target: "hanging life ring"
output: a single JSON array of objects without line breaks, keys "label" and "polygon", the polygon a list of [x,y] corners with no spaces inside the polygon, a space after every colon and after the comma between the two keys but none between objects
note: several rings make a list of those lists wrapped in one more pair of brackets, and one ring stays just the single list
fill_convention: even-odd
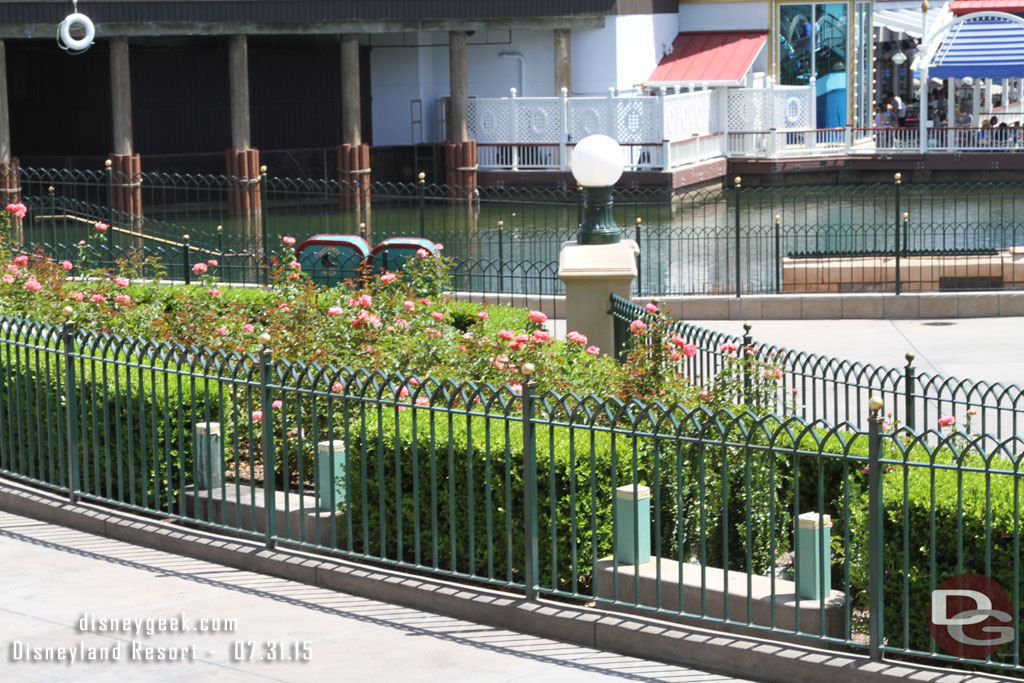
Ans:
[{"label": "hanging life ring", "polygon": [[[75,12],[67,16],[61,23],[59,27],[59,38],[65,48],[71,51],[78,52],[82,52],[91,47],[95,37],[95,27],[91,19],[87,16],[83,14]],[[72,38],[71,31],[74,26],[79,26],[86,33],[83,37],[79,39]]]}]

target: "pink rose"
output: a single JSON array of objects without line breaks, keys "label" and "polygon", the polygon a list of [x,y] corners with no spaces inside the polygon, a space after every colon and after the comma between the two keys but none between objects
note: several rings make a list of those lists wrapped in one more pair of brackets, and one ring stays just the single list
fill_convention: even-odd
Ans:
[{"label": "pink rose", "polygon": [[301,270],[301,265],[298,261],[294,260],[293,260],[289,262],[288,266],[292,268],[297,270]]},{"label": "pink rose", "polygon": [[192,266],[192,270],[194,274],[200,275],[204,274],[208,271],[208,267],[206,263],[198,262]]},{"label": "pink rose", "polygon": [[396,274],[391,272],[386,272],[380,276],[381,282],[386,284],[391,282],[396,279]]},{"label": "pink rose", "polygon": [[85,246],[86,242],[85,240],[80,240],[77,244],[77,246]]},{"label": "pink rose", "polygon": [[286,302],[282,302],[284,303],[279,304],[277,308],[278,312],[285,312],[283,313],[289,312],[292,310],[291,306]]},{"label": "pink rose", "polygon": [[571,331],[566,335],[566,339],[570,342],[581,346],[585,346],[588,340],[586,336],[582,334],[577,331]]},{"label": "pink rose", "polygon": [[263,414],[262,410],[256,410],[252,412],[252,420],[256,422],[261,422],[263,418]]},{"label": "pink rose", "polygon": [[734,342],[724,342],[720,347],[720,351],[725,352],[734,352],[738,350],[738,343]]},{"label": "pink rose", "polygon": [[546,322],[547,318],[546,314],[540,311],[534,311],[529,312],[529,318],[533,323],[538,324],[542,324]]},{"label": "pink rose", "polygon": [[216,329],[216,334],[220,336],[224,336],[228,335],[229,331],[226,327],[221,326]]},{"label": "pink rose", "polygon": [[220,289],[216,288],[213,288],[208,290],[207,294],[213,297],[218,298],[222,296],[222,293]]},{"label": "pink rose", "polygon": [[7,264],[7,269],[13,277],[20,277],[22,273],[20,268],[13,264]]},{"label": "pink rose", "polygon": [[123,305],[129,305],[132,301],[130,295],[120,294],[114,297],[116,303]]},{"label": "pink rose", "polygon": [[482,310],[477,313],[477,318],[481,320],[485,320],[489,319],[489,315],[487,311],[483,310]]},{"label": "pink rose", "polygon": [[344,314],[344,309],[339,306],[333,306],[329,308],[327,312],[329,316],[338,316]]},{"label": "pink rose", "polygon": [[129,279],[123,276],[117,276],[114,281],[116,285],[123,288],[128,286],[130,283]]},{"label": "pink rose", "polygon": [[27,214],[27,209],[24,204],[19,202],[20,203],[10,203],[6,205],[6,210],[11,214],[18,218],[22,218]]},{"label": "pink rose", "polygon": [[15,278],[12,274],[8,273],[0,277],[0,281],[5,283],[10,284],[14,282]]},{"label": "pink rose", "polygon": [[956,420],[954,416],[946,416],[938,419],[938,425],[940,428],[949,427],[955,425]]},{"label": "pink rose", "polygon": [[415,399],[416,405],[424,406],[428,406],[430,403],[430,399],[425,396],[420,396]]},{"label": "pink rose", "polygon": [[545,330],[535,330],[532,336],[532,341],[539,343],[547,343],[550,339],[550,333]]},{"label": "pink rose", "polygon": [[254,325],[250,323],[247,323],[242,325],[242,330],[247,333],[253,333],[255,330]]},{"label": "pink rose", "polygon": [[281,239],[283,244],[290,246],[294,245],[296,241],[295,237],[289,236],[283,236]]},{"label": "pink rose", "polygon": [[443,251],[445,246],[441,243],[436,243],[434,248],[438,251]]},{"label": "pink rose", "polygon": [[276,400],[272,402],[272,408],[276,410],[280,410],[283,406],[283,402],[280,400]]},{"label": "pink rose", "polygon": [[357,301],[359,305],[367,308],[372,307],[372,297],[367,294],[363,294]]},{"label": "pink rose", "polygon": [[77,291],[72,291],[69,297],[78,302],[82,302],[84,299],[84,293]]},{"label": "pink rose", "polygon": [[34,277],[30,277],[24,285],[25,289],[33,292],[37,292],[41,290],[42,286]]},{"label": "pink rose", "polygon": [[516,394],[522,394],[523,388],[520,383],[513,383],[509,385],[512,392]]},{"label": "pink rose", "polygon": [[697,353],[697,348],[695,344],[689,343],[683,346],[683,354],[687,357],[694,357]]},{"label": "pink rose", "polygon": [[650,313],[657,313],[658,311],[658,307],[653,303],[647,303],[645,306],[645,310]]},{"label": "pink rose", "polygon": [[65,260],[60,263],[60,264],[63,269],[67,271],[69,271],[73,269],[73,264],[69,261]]},{"label": "pink rose", "polygon": [[592,355],[598,355],[600,352],[600,348],[596,346],[592,345],[586,349],[586,353]]},{"label": "pink rose", "polygon": [[420,298],[419,303],[423,305],[428,306],[432,303],[431,302],[429,298]]},{"label": "pink rose", "polygon": [[438,321],[442,321],[444,317],[444,313],[437,311],[431,313],[431,317]]},{"label": "pink rose", "polygon": [[26,266],[28,262],[28,257],[25,255],[19,255],[13,259],[13,263],[17,266],[22,267]]},{"label": "pink rose", "polygon": [[343,393],[344,389],[343,384],[339,381],[337,381],[332,384],[331,391],[334,393]]},{"label": "pink rose", "polygon": [[630,323],[630,331],[634,334],[643,334],[646,330],[648,326],[645,322],[639,319],[636,319]]},{"label": "pink rose", "polygon": [[103,294],[98,293],[91,296],[89,300],[93,303],[98,304],[106,303],[107,299]]},{"label": "pink rose", "polygon": [[216,259],[210,259],[206,262],[210,267],[214,267],[218,266],[218,260]]},{"label": "pink rose", "polygon": [[94,224],[94,229],[100,232],[105,232],[109,228],[108,224],[99,221]]},{"label": "pink rose", "polygon": [[415,304],[414,302],[410,300],[406,300],[403,304],[403,308],[407,311],[413,311],[415,308]]},{"label": "pink rose", "polygon": [[300,274],[296,273],[293,273],[289,274],[287,279],[290,281],[299,281],[301,278]]},{"label": "pink rose", "polygon": [[421,248],[419,249],[418,249],[416,253],[416,257],[421,258],[427,257],[429,254],[425,249]]}]

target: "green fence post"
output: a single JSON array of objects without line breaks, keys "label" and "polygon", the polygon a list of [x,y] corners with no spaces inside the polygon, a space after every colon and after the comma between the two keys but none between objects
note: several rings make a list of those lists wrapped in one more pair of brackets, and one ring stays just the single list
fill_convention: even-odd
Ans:
[{"label": "green fence post", "polygon": [[901,240],[900,235],[901,187],[901,174],[897,172],[894,176],[895,184],[896,231],[894,244],[895,260],[895,295],[901,294],[901,253],[900,244]]},{"label": "green fence post", "polygon": [[221,424],[216,422],[205,422],[196,424],[194,437],[195,453],[197,464],[197,473],[196,490],[210,490],[218,488],[223,484],[224,465],[222,445],[222,435]]},{"label": "green fence post", "polygon": [[498,233],[498,245],[499,267],[499,292],[504,292],[504,271],[505,267],[504,256],[504,241],[503,220],[499,220],[497,223]]},{"label": "green fence post", "polygon": [[618,562],[627,565],[639,565],[649,563],[651,556],[651,538],[650,487],[634,484],[628,484],[615,489],[615,518],[618,524],[615,535],[615,557]]},{"label": "green fence post", "polygon": [[71,503],[76,503],[78,499],[78,492],[80,485],[80,464],[79,460],[77,390],[75,378],[74,353],[75,349],[73,316],[74,310],[68,306],[63,308],[62,312],[65,317],[65,322],[62,328],[62,340],[65,363],[65,400],[66,444],[68,456],[68,481],[69,499]]},{"label": "green fence post", "polygon": [[829,515],[816,512],[801,513],[797,519],[796,542],[799,548],[795,555],[795,571],[799,587],[797,591],[799,597],[807,600],[824,601],[831,593],[831,553],[830,540],[832,523]]},{"label": "green fence post", "polygon": [[262,444],[264,503],[266,518],[265,543],[268,549],[275,548],[276,526],[276,498],[275,491],[276,461],[273,432],[274,420],[270,386],[272,359],[269,344],[271,339],[269,334],[263,332],[258,339],[262,347],[260,355],[260,404],[262,412]]},{"label": "green fence post", "polygon": [[[224,245],[223,226],[219,224],[216,229],[218,246],[218,259],[220,259],[218,265],[222,268],[221,272],[223,272],[224,265],[223,261],[224,257]],[[226,279],[222,277],[221,279]]]},{"label": "green fence post", "polygon": [[750,402],[752,397],[752,385],[753,381],[749,355],[753,343],[753,339],[750,333],[752,326],[748,321],[743,324],[744,333],[742,340],[743,345],[740,351],[742,361],[741,366],[743,375],[744,397],[744,402]]},{"label": "green fence post", "polygon": [[905,417],[904,422],[905,426],[911,429],[915,429],[916,415],[915,404],[916,378],[916,369],[912,364],[915,359],[915,354],[909,351],[905,356],[907,363],[905,367],[905,385],[904,389],[905,397]]},{"label": "green fence post", "polygon": [[741,176],[736,176],[734,180],[735,188],[735,247],[736,251],[735,258],[735,285],[737,298],[741,297],[741,279],[740,272],[741,250],[741,228],[740,224],[741,216],[741,205],[740,201],[741,193]]},{"label": "green fence post", "polygon": [[419,233],[421,238],[425,237],[425,172],[420,172],[418,176],[419,204]]},{"label": "green fence post", "polygon": [[781,293],[781,266],[780,239],[781,235],[780,226],[780,216],[775,214],[774,226],[775,266],[775,289],[776,293]]},{"label": "green fence post", "polygon": [[264,284],[269,284],[270,256],[269,251],[268,218],[267,195],[266,189],[267,187],[267,167],[264,165],[260,167],[260,205],[261,227],[262,245],[264,269]]},{"label": "green fence post", "polygon": [[[636,258],[637,272],[637,276],[636,280],[637,286],[637,295],[642,296],[642,248],[637,254]],[[635,239],[638,249],[641,247],[641,232],[642,218],[638,216],[635,220]]]},{"label": "green fence post", "polygon": [[869,398],[869,452],[868,456],[869,522],[868,542],[869,546],[869,654],[872,659],[880,660],[882,656],[884,595],[883,594],[883,555],[884,549],[883,526],[883,515],[881,455],[881,431],[883,400],[877,396]]},{"label": "green fence post", "polygon": [[577,185],[576,191],[577,203],[577,230],[576,234],[578,238],[579,229],[583,222],[584,204],[584,200],[583,189],[581,185]]},{"label": "green fence post", "polygon": [[537,506],[537,494],[536,444],[534,418],[534,397],[535,383],[533,379],[535,369],[533,363],[524,363],[521,368],[523,377],[522,388],[523,405],[524,481],[525,542],[524,571],[525,598],[532,601],[538,599],[539,557]]},{"label": "green fence post", "polygon": [[51,252],[56,253],[57,237],[56,218],[55,188],[51,184],[48,189],[50,208],[51,245]]},{"label": "green fence post", "polygon": [[107,187],[107,220],[109,227],[106,235],[108,251],[112,257],[113,229],[115,224],[114,215],[113,190],[113,180],[112,161],[106,158],[105,163]]},{"label": "green fence post", "polygon": [[182,236],[183,242],[183,257],[184,281],[186,285],[191,285],[190,245],[189,247],[190,235],[186,233]]}]

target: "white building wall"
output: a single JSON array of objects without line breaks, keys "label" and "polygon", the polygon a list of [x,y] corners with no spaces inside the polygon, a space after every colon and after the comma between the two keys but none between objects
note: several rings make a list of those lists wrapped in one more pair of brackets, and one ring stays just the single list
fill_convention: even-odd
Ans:
[{"label": "white building wall", "polygon": [[[437,124],[439,112],[437,101],[449,94],[448,33],[424,33],[414,34],[394,34],[384,37],[374,36],[375,43],[386,42],[389,46],[376,47],[370,51],[374,146],[413,144],[410,108],[412,99],[421,99],[423,108],[423,142],[443,142],[443,135]],[[518,96],[554,96],[554,35],[552,30],[516,31],[493,31],[472,36],[467,46],[468,63],[467,68],[468,90],[471,97],[507,97],[514,86]],[[520,61],[515,58],[502,58],[500,53],[516,53],[522,55],[526,64],[525,89],[520,86]]]},{"label": "white building wall", "polygon": [[689,3],[680,3],[678,18],[678,31],[683,32],[731,30],[768,30],[770,25],[770,6],[769,2]]},{"label": "white building wall", "polygon": [[673,14],[659,14],[655,15],[626,15],[615,18],[617,64],[616,81],[613,85],[622,90],[629,89],[646,81],[664,55],[664,47],[672,43],[678,32],[678,23],[677,16]]}]

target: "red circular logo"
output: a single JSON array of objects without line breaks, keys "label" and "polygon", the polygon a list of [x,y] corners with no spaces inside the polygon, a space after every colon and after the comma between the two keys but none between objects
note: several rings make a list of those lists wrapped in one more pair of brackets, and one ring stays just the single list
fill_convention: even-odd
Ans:
[{"label": "red circular logo", "polygon": [[929,627],[932,635],[939,647],[946,653],[960,658],[983,659],[993,654],[1005,644],[1014,641],[1014,621],[1012,600],[1000,584],[990,577],[974,574],[960,574],[942,583],[932,594],[929,615]]}]

